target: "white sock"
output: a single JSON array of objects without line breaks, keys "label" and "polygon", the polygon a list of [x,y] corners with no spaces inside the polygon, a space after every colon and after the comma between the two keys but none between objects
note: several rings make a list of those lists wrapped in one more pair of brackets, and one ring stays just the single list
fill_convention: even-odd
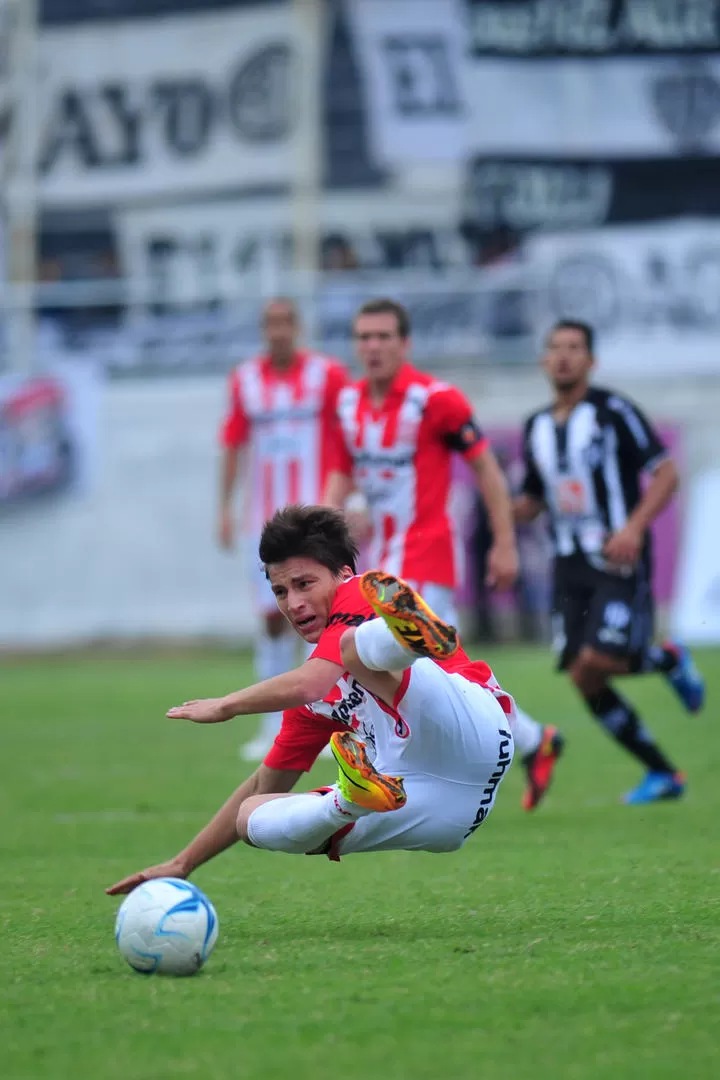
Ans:
[{"label": "white sock", "polygon": [[361,662],[369,669],[379,671],[402,671],[411,665],[417,658],[415,654],[400,645],[382,618],[376,618],[360,625],[355,632],[355,646]]},{"label": "white sock", "polygon": [[[284,633],[273,639],[264,633],[257,638],[255,653],[255,667],[258,680],[262,681],[291,670],[295,663],[296,640],[294,633]],[[280,728],[282,720],[282,712],[264,714],[259,735],[265,742],[272,743]]]},{"label": "white sock", "polygon": [[298,854],[303,854],[314,850],[344,826],[373,811],[356,806],[343,798],[334,787],[329,793],[323,796],[311,794],[302,794],[289,798],[271,800],[259,806],[250,814],[247,827],[248,837],[253,845],[260,848]]},{"label": "white sock", "polygon": [[514,716],[510,719],[510,727],[518,753],[523,757],[537,750],[542,740],[543,727],[516,705]]}]

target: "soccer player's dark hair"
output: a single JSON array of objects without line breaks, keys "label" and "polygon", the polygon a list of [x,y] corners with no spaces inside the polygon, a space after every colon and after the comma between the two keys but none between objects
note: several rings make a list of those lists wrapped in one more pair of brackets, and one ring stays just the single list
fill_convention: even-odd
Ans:
[{"label": "soccer player's dark hair", "polygon": [[266,322],[268,310],[272,307],[277,306],[285,308],[293,321],[298,326],[300,322],[300,316],[297,305],[294,300],[286,296],[281,295],[270,298],[263,303],[261,320],[262,326]]},{"label": "soccer player's dark hair", "polygon": [[259,547],[259,558],[266,568],[294,557],[311,558],[337,575],[347,565],[355,572],[358,549],[349,532],[344,513],[331,507],[308,505],[289,505],[277,511],[264,525]]},{"label": "soccer player's dark hair", "polygon": [[411,321],[407,309],[399,303],[389,298],[381,297],[365,302],[355,315],[355,322],[361,315],[391,314],[396,317],[398,334],[403,339],[407,339],[411,333]]},{"label": "soccer player's dark hair", "polygon": [[571,319],[561,319],[556,322],[550,331],[548,339],[557,331],[569,329],[578,331],[583,335],[588,352],[594,354],[595,333],[593,327],[583,321]]}]

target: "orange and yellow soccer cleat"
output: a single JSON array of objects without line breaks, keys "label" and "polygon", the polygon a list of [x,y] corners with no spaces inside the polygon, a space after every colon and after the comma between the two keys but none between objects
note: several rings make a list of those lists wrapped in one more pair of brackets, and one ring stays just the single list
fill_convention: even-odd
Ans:
[{"label": "orange and yellow soccer cleat", "polygon": [[394,811],[405,805],[407,798],[401,778],[388,776],[377,771],[369,760],[364,743],[356,738],[351,732],[336,732],[331,735],[330,747],[339,767],[338,787],[343,797],[349,802],[361,807],[378,812]]},{"label": "orange and yellow soccer cleat", "polygon": [[381,571],[368,571],[360,578],[360,589],[377,615],[383,619],[397,641],[408,650],[420,656],[444,659],[453,655],[459,647],[456,629],[439,618],[412,587],[401,579]]}]

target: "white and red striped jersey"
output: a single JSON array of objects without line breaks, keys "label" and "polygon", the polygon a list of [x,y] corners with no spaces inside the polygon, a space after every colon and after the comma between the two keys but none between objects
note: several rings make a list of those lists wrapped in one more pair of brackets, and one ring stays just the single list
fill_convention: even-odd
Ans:
[{"label": "white and red striped jersey", "polygon": [[473,416],[472,406],[458,389],[403,364],[379,409],[372,406],[367,379],[347,386],[339,393],[337,444],[332,467],[351,477],[366,499],[373,529],[367,564],[413,581],[422,592],[422,586],[430,583],[447,587],[456,586],[458,573],[455,532],[450,514],[452,453],[458,453],[470,461],[482,454],[488,445]]},{"label": "white and red striped jersey", "polygon": [[298,351],[289,367],[281,370],[274,366],[269,356],[260,355],[242,363],[231,372],[229,387],[229,408],[222,427],[221,440],[225,447],[248,446],[250,453],[246,499],[247,505],[246,521],[251,535],[259,535],[265,522],[279,509],[291,503],[315,504],[320,502],[331,460],[338,394],[349,378],[340,362],[313,352]]}]

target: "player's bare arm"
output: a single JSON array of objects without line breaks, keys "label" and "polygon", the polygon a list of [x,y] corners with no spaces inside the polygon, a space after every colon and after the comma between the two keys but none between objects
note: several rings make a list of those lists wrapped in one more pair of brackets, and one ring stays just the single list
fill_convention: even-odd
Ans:
[{"label": "player's bare arm", "polygon": [[514,498],[512,502],[513,515],[516,524],[529,524],[537,518],[546,508],[543,501],[527,493],[521,493]]},{"label": "player's bare arm", "polygon": [[243,469],[246,455],[242,449],[234,446],[229,446],[222,449],[220,484],[220,501],[218,531],[218,542],[223,549],[230,550],[234,544],[235,534],[233,514],[233,499],[240,475]]},{"label": "player's bare arm", "polygon": [[470,462],[477,479],[477,484],[486,506],[491,525],[493,537],[493,545],[488,555],[488,584],[500,590],[511,588],[517,577],[519,565],[513,520],[513,510],[505,478],[492,451],[489,447]]},{"label": "player's bare arm", "polygon": [[294,708],[324,698],[331,690],[343,673],[340,666],[329,661],[317,658],[311,658],[298,668],[222,697],[189,701],[168,711],[167,716],[174,719],[187,719],[197,723],[221,723],[240,715],[252,715],[263,712],[278,711]]},{"label": "player's bare arm", "polygon": [[351,477],[340,471],[334,471],[329,476],[325,488],[323,498],[323,504],[338,509],[344,510],[346,520],[352,536],[358,544],[364,543],[368,538],[371,532],[371,525],[367,512],[365,500]]},{"label": "player's bare arm", "polygon": [[668,503],[678,486],[679,480],[677,467],[672,459],[664,458],[656,467],[646,491],[630,516],[625,526],[610,536],[604,547],[604,555],[613,562],[622,565],[634,565],[639,557],[642,549],[645,533]]},{"label": "player's bare arm", "polygon": [[339,509],[343,509],[347,499],[355,490],[355,484],[352,478],[344,473],[336,470],[330,473],[327,480],[323,496],[323,504]]},{"label": "player's bare arm", "polygon": [[144,881],[162,877],[187,878],[200,866],[239,841],[237,829],[237,818],[240,807],[249,797],[274,793],[286,793],[293,789],[302,775],[302,771],[270,769],[262,763],[235,791],[210,821],[188,846],[168,861],[145,869],[120,880],[105,891],[111,895],[128,893]]}]

